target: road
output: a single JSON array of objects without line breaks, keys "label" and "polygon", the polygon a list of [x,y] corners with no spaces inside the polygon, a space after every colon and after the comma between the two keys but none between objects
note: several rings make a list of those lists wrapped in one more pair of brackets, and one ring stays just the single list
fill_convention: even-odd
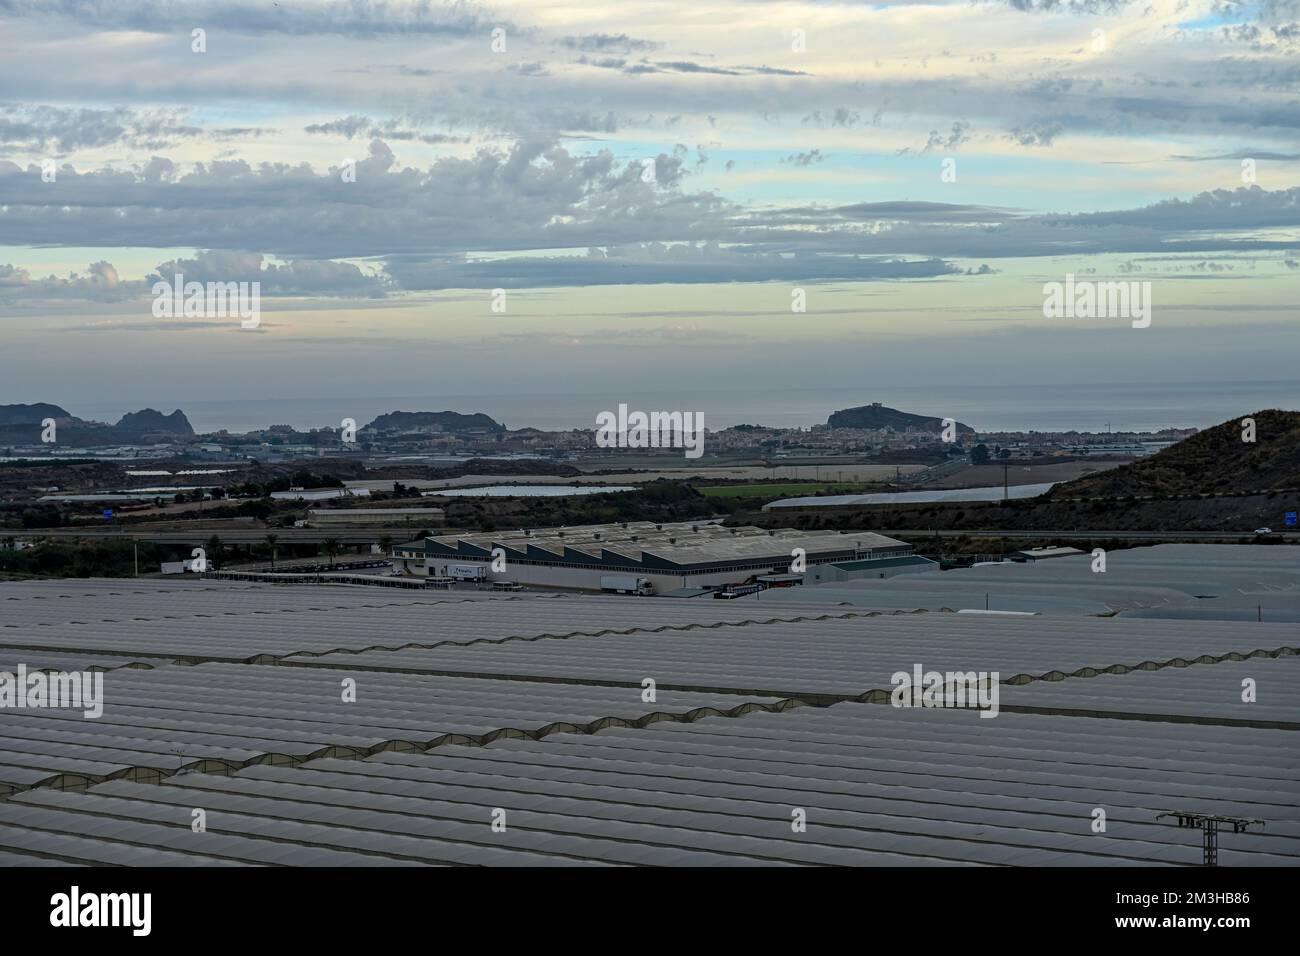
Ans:
[{"label": "road", "polygon": [[278,545],[318,543],[333,539],[344,545],[363,545],[377,543],[382,536],[390,537],[396,543],[403,543],[413,538],[415,532],[400,528],[359,529],[355,528],[321,529],[248,529],[214,528],[170,531],[96,527],[92,528],[26,529],[0,529],[0,537],[66,539],[119,539],[145,541],[163,544],[201,544],[215,534],[225,544],[265,544],[268,533],[276,535]]},{"label": "road", "polygon": [[[1166,541],[1236,542],[1246,539],[1255,539],[1253,532],[1124,531],[1018,530],[975,530],[881,529],[877,533],[892,536],[916,537],[935,536],[950,538],[966,536],[979,537],[1000,537],[1034,539],[1046,539],[1069,538],[1080,540],[1100,540],[1111,539],[1141,541]],[[1270,537],[1287,541],[1300,541],[1300,533],[1275,533]]]},{"label": "road", "polygon": [[[96,527],[77,529],[64,528],[44,530],[22,529],[0,529],[0,537],[71,539],[131,539],[166,544],[201,544],[215,534],[226,544],[264,544],[267,534],[276,534],[279,544],[320,543],[332,538],[344,545],[363,545],[377,543],[385,535],[398,544],[410,540],[412,532],[402,528],[274,529],[196,529],[172,531]],[[1164,542],[1194,541],[1231,543],[1255,538],[1251,532],[1122,531],[1020,530],[976,530],[878,529],[878,533],[892,536],[953,538],[965,536],[1033,539],[1118,540]],[[1300,542],[1300,533],[1276,533],[1271,537],[1291,542]],[[436,535],[450,533],[441,529],[432,529]]]}]

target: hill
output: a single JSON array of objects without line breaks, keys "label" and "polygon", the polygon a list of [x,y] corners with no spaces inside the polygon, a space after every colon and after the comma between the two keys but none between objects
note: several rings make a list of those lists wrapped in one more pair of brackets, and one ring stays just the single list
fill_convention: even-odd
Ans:
[{"label": "hill", "polygon": [[71,417],[69,412],[59,406],[46,403],[35,403],[33,404],[20,404],[0,405],[0,426],[23,425],[39,425],[44,418],[61,419],[66,419]]},{"label": "hill", "polygon": [[[943,418],[913,414],[884,406],[878,402],[833,412],[828,419],[828,427],[837,428],[880,429],[891,428],[897,431],[924,431],[937,433],[943,430]],[[957,433],[972,436],[976,433],[973,427],[957,422]]]},{"label": "hill", "polygon": [[126,414],[114,425],[80,419],[59,406],[45,403],[26,405],[0,405],[0,445],[33,445],[41,441],[43,419],[51,418],[57,421],[57,444],[65,446],[97,446],[148,441],[169,441],[194,437],[194,432],[184,413],[178,409],[168,416],[150,408]]},{"label": "hill", "polygon": [[[1150,457],[1119,468],[1056,485],[1045,495],[1049,498],[1155,496],[1241,493],[1300,487],[1300,411],[1265,410],[1206,429]],[[1243,441],[1242,421],[1247,416],[1255,422],[1255,442]]]},{"label": "hill", "polygon": [[399,432],[434,426],[439,426],[443,431],[456,432],[477,429],[484,429],[494,432],[504,432],[507,428],[484,413],[464,414],[452,411],[430,412],[411,412],[396,411],[378,416],[363,429],[384,432]]},{"label": "hill", "polygon": [[126,413],[113,428],[116,435],[122,438],[134,438],[149,435],[192,437],[195,433],[185,414],[179,408],[167,416],[149,407],[138,412]]}]

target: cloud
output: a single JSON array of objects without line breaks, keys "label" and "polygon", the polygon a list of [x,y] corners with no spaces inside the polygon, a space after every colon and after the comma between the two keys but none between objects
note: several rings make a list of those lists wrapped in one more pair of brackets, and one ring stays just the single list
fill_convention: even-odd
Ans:
[{"label": "cloud", "polygon": [[[922,155],[936,151],[951,152],[955,151],[962,145],[970,140],[969,131],[972,125],[964,120],[952,123],[951,132],[945,137],[936,130],[931,130],[926,143],[919,151]],[[910,149],[902,149],[899,154],[906,154],[912,152]]]},{"label": "cloud", "polygon": [[413,123],[400,119],[374,120],[365,116],[353,114],[332,121],[307,125],[303,130],[310,134],[338,135],[348,139],[361,137],[370,139],[379,138],[397,141],[419,141],[429,144],[466,143],[470,138],[436,133],[425,133],[416,128],[412,128]]},{"label": "cloud", "polygon": [[1032,147],[1050,146],[1057,137],[1061,135],[1065,128],[1062,123],[1053,121],[1036,121],[1024,126],[1015,128],[1008,133],[1007,138],[1023,146]]},{"label": "cloud", "polygon": [[[703,274],[725,282],[790,277],[880,276],[879,260],[946,260],[1145,252],[1218,253],[1289,248],[1267,231],[1300,228],[1300,188],[1267,191],[1255,185],[1103,212],[1036,214],[982,205],[908,201],[801,206],[766,203],[752,208],[709,191],[689,190],[685,145],[654,157],[654,181],[647,183],[641,159],[618,161],[607,149],[579,155],[550,140],[519,141],[503,149],[482,148],[470,157],[444,157],[421,169],[402,165],[386,142],[374,139],[349,182],[342,169],[234,161],[197,164],[185,171],[161,157],[133,169],[62,170],[55,183],[40,184],[38,167],[0,162],[0,244],[188,248],[202,235],[206,248],[291,261],[288,267],[267,267],[262,278],[268,290],[339,295],[380,295],[385,286],[351,266],[298,264],[342,259],[384,260],[398,287],[446,287],[478,280],[500,284],[530,276],[541,285],[608,281],[619,274],[631,281],[698,281]],[[562,260],[542,255],[487,266],[484,254],[576,249],[606,251]],[[791,164],[809,166],[824,156],[819,149],[786,157]],[[650,255],[656,247],[711,250]],[[229,278],[237,260],[226,260],[220,277]],[[898,278],[911,273],[892,265]]]},{"label": "cloud", "polygon": [[612,52],[629,53],[637,51],[647,51],[658,48],[661,44],[652,41],[634,38],[625,33],[613,34],[598,33],[578,36],[563,36],[558,40],[561,46],[584,52]]},{"label": "cloud", "polygon": [[[128,30],[155,33],[190,32],[190,24],[210,31],[219,30],[250,34],[282,34],[293,35],[334,34],[352,37],[368,37],[389,35],[464,36],[478,35],[487,38],[494,27],[518,29],[503,19],[489,17],[476,5],[459,3],[441,5],[425,1],[408,4],[389,3],[384,0],[328,0],[322,4],[297,0],[276,0],[274,5],[250,0],[194,0],[181,4],[164,0],[62,0],[52,3],[42,0],[0,0],[0,19],[70,19],[81,25],[112,31]],[[175,25],[181,12],[184,28]]]},{"label": "cloud", "polygon": [[1172,160],[1191,162],[1213,162],[1217,161],[1250,159],[1270,161],[1293,161],[1300,160],[1300,153],[1279,152],[1265,149],[1242,149],[1231,152],[1213,155],[1197,156],[1176,154],[1170,157]]},{"label": "cloud", "polygon": [[106,261],[99,261],[88,266],[85,274],[73,273],[66,277],[53,276],[34,277],[25,269],[8,264],[0,264],[0,302],[13,303],[31,300],[90,300],[108,302],[126,299],[143,291],[142,283],[122,283],[114,266]]},{"label": "cloud", "polygon": [[1123,10],[1135,0],[1005,0],[1008,6],[1023,12],[1034,13],[1053,13],[1066,12],[1074,14],[1082,14],[1095,15],[1101,13],[1111,13]]},{"label": "cloud", "polygon": [[780,162],[798,167],[806,167],[823,162],[828,157],[818,149],[814,149],[808,152],[792,154],[781,159]]},{"label": "cloud", "polygon": [[236,161],[201,163],[183,173],[163,162],[129,170],[60,171],[56,183],[40,184],[39,168],[0,161],[0,244],[34,244],[154,247],[192,246],[199,235],[212,248],[264,251],[285,258],[339,259],[360,256],[604,245],[630,241],[691,239],[696,231],[716,232],[730,204],[710,193],[687,194],[680,189],[685,172],[682,156],[654,156],[655,182],[646,183],[641,161],[619,164],[608,150],[579,156],[550,141],[523,141],[506,150],[482,149],[471,158],[444,157],[423,170],[400,166],[388,144],[373,139],[367,157],[356,162],[355,182],[346,181],[342,167],[317,172],[307,166]]},{"label": "cloud", "polygon": [[260,282],[262,295],[378,297],[384,295],[386,284],[383,279],[363,273],[356,264],[326,260],[292,260],[282,265],[265,262],[262,254],[227,250],[212,250],[200,253],[194,259],[177,259],[162,263],[144,282],[149,286],[158,281],[173,283],[177,274],[183,275],[186,282]]},{"label": "cloud", "polygon": [[225,250],[199,252],[194,258],[170,260],[157,266],[154,272],[139,280],[123,281],[110,261],[98,261],[87,267],[85,274],[75,272],[65,277],[56,276],[34,277],[25,269],[9,264],[0,264],[0,301],[9,304],[43,301],[77,301],[122,302],[151,295],[154,282],[173,283],[177,274],[183,275],[186,282],[260,282],[262,296],[350,297],[359,298],[382,297],[390,287],[385,277],[365,274],[356,264],[323,260],[294,260],[281,264],[266,262],[262,254]]},{"label": "cloud", "polygon": [[0,146],[21,152],[63,154],[79,149],[120,145],[146,149],[158,149],[181,140],[208,135],[201,127],[182,122],[185,111],[177,109],[138,110],[125,107],[107,109],[63,107],[6,103],[0,105]]},{"label": "cloud", "polygon": [[552,286],[676,283],[865,281],[929,278],[960,273],[954,265],[934,259],[909,260],[892,257],[808,254],[792,256],[748,248],[724,248],[715,244],[671,245],[648,243],[634,246],[594,249],[584,256],[517,256],[501,259],[450,258],[434,261],[397,260],[388,262],[388,272],[403,289],[490,288],[534,288]]},{"label": "cloud", "polygon": [[1096,226],[1134,226],[1172,232],[1290,228],[1300,225],[1300,188],[1269,191],[1253,185],[1229,190],[1222,189],[1204,192],[1189,199],[1167,199],[1138,209],[1076,214],[1062,217],[1046,217],[1052,224]]},{"label": "cloud", "polygon": [[639,75],[661,73],[694,74],[737,77],[759,75],[782,76],[810,76],[806,72],[798,70],[765,66],[751,66],[745,65],[726,67],[704,64],[688,60],[662,61],[651,62],[643,59],[636,63],[626,64],[624,60],[583,61],[592,65],[615,69],[629,75]]}]

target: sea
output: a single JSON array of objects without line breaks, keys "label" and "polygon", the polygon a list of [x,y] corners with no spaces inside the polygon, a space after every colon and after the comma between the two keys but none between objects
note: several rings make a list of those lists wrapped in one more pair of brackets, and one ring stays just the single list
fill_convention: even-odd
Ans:
[{"label": "sea", "polygon": [[362,425],[381,414],[394,411],[433,411],[482,412],[512,429],[528,427],[550,430],[595,427],[596,414],[625,402],[630,410],[699,412],[710,431],[741,423],[800,428],[825,423],[832,411],[877,402],[906,412],[954,418],[981,431],[1148,431],[1166,428],[1207,427],[1266,408],[1300,409],[1299,380],[1136,383],[1047,383],[1033,384],[877,386],[867,382],[851,387],[793,389],[773,386],[743,390],[696,390],[685,388],[614,393],[488,394],[444,394],[295,398],[276,397],[206,400],[186,398],[135,403],[74,403],[64,405],[73,415],[92,420],[115,422],[123,413],[147,406],[166,412],[181,408],[197,432],[244,432],[282,423],[300,429],[338,425],[347,417]]}]

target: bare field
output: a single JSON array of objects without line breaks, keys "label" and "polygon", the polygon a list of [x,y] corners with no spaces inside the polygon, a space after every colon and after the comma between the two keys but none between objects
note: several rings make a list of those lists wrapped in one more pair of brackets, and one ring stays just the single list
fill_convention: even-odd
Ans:
[{"label": "bare field", "polygon": [[[588,481],[594,478],[610,482],[631,484],[649,482],[662,478],[672,480],[699,478],[731,481],[800,480],[839,482],[885,481],[893,479],[897,471],[905,476],[925,469],[924,465],[834,464],[817,466],[811,465],[766,467],[756,466],[681,467],[642,472],[631,472],[585,477]],[[585,478],[565,479],[580,484]]]},{"label": "bare field", "polygon": [[[492,485],[521,484],[547,485],[552,484],[642,484],[660,479],[681,480],[696,478],[743,482],[770,480],[804,480],[838,482],[886,481],[892,479],[897,471],[905,476],[923,470],[925,466],[915,464],[907,465],[839,464],[815,466],[807,465],[766,468],[759,466],[704,466],[656,469],[647,471],[630,471],[611,474],[567,476],[543,475],[468,475],[445,479],[400,479],[403,486],[424,490]],[[386,491],[392,488],[392,480],[346,481],[347,488]],[[998,468],[998,481],[1002,477]]]},{"label": "bare field", "polygon": [[[1103,472],[1124,463],[1116,461],[1075,461],[1056,464],[1027,466],[1016,462],[1010,462],[1006,472],[1008,485],[1017,485],[1069,481],[1086,475]],[[933,490],[999,486],[1003,485],[1003,466],[999,463],[967,468],[941,479],[915,486],[915,490]]]}]

